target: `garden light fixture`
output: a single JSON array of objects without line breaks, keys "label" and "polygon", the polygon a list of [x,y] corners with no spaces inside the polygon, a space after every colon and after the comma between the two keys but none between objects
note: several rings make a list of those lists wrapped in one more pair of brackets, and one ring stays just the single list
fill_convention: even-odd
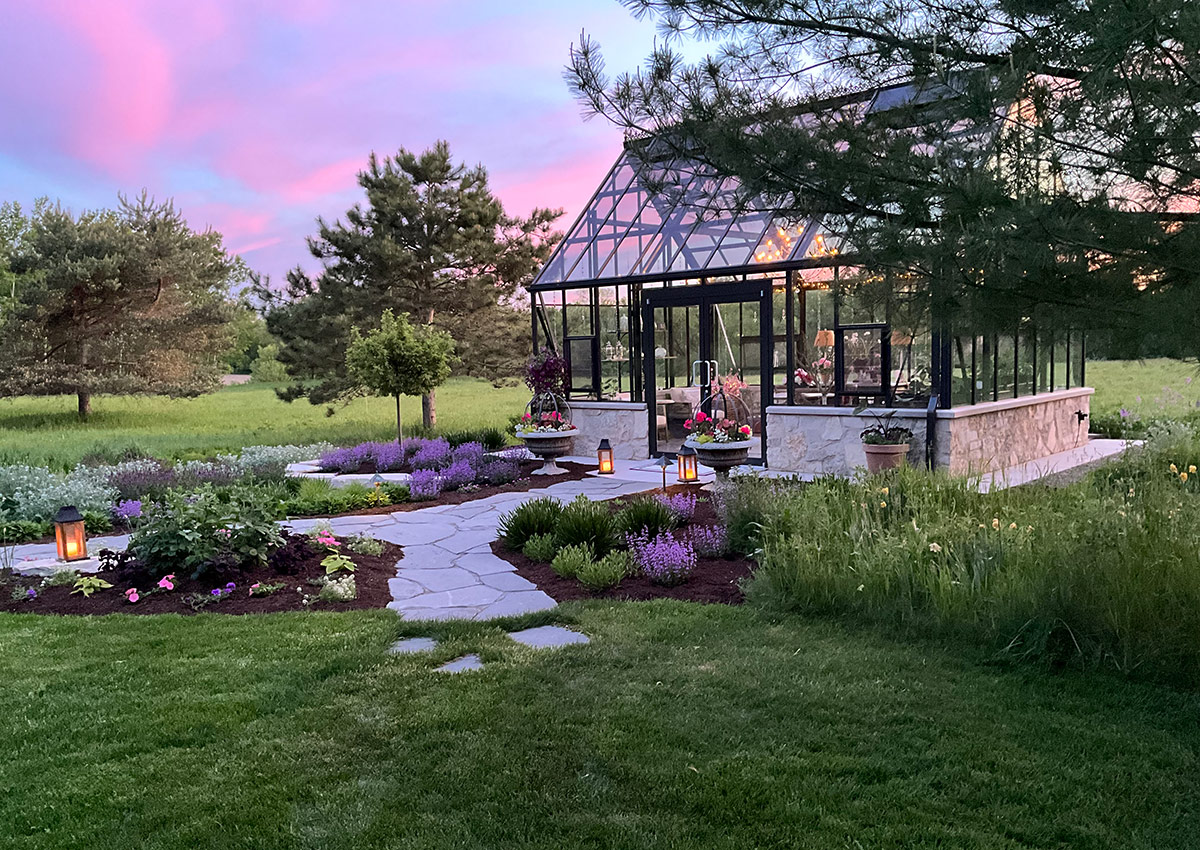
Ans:
[{"label": "garden light fixture", "polygon": [[614,469],[613,452],[608,439],[605,438],[600,441],[597,451],[598,463],[598,472],[601,474],[614,474]]},{"label": "garden light fixture", "polygon": [[696,482],[698,479],[697,462],[697,453],[693,448],[685,444],[677,453],[678,467],[678,482],[687,484]]},{"label": "garden light fixture", "polygon": [[662,471],[663,483],[662,488],[665,493],[667,486],[667,471],[671,464],[669,459],[663,454],[655,463]]},{"label": "garden light fixture", "polygon": [[377,471],[370,480],[370,482],[377,491],[385,481],[381,475]]},{"label": "garden light fixture", "polygon": [[57,550],[58,560],[65,562],[73,562],[87,559],[85,520],[75,506],[63,506],[56,514],[53,521]]}]

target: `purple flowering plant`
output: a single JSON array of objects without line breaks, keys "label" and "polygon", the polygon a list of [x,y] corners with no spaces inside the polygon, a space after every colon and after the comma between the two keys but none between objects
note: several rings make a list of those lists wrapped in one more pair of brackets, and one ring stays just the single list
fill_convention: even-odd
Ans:
[{"label": "purple flowering plant", "polygon": [[114,518],[128,522],[137,519],[141,518],[143,510],[143,500],[129,499],[120,501],[113,507],[113,512]]},{"label": "purple flowering plant", "polygon": [[684,525],[692,521],[695,513],[698,500],[696,495],[688,493],[682,493],[671,495],[660,494],[656,494],[656,499],[666,507],[674,519],[677,525]]},{"label": "purple flowering plant", "polygon": [[410,498],[415,501],[436,499],[440,492],[440,485],[437,471],[432,469],[418,469],[413,472],[409,483],[410,491]]},{"label": "purple flowering plant", "polygon": [[697,556],[709,558],[719,558],[728,553],[728,531],[725,525],[699,525],[691,528],[688,533],[688,537]]},{"label": "purple flowering plant", "polygon": [[565,395],[567,383],[567,365],[566,360],[546,348],[531,357],[527,364],[525,382],[535,397],[544,394]]},{"label": "purple flowering plant", "polygon": [[684,583],[693,573],[696,566],[696,553],[690,541],[677,539],[669,533],[664,532],[653,536],[642,534],[629,535],[627,540],[635,565],[652,583],[669,586]]}]

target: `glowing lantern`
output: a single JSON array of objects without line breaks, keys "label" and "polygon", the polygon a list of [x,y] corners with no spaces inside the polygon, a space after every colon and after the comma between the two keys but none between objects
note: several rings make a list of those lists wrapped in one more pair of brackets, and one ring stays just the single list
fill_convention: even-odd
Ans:
[{"label": "glowing lantern", "polygon": [[695,451],[692,447],[684,445],[677,454],[678,468],[678,480],[682,483],[693,483],[698,480],[697,461],[697,455]]},{"label": "glowing lantern", "polygon": [[53,520],[58,556],[59,560],[66,562],[78,561],[87,559],[85,524],[84,518],[74,506],[65,506],[58,511]]},{"label": "glowing lantern", "polygon": [[599,466],[598,471],[601,474],[613,474],[614,470],[613,451],[608,439],[605,438],[600,441],[597,452]]}]

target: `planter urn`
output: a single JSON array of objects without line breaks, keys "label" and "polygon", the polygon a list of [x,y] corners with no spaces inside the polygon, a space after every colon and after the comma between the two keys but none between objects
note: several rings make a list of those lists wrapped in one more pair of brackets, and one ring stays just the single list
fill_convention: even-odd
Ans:
[{"label": "planter urn", "polygon": [[900,444],[874,444],[864,443],[863,448],[865,453],[867,471],[873,474],[888,470],[897,468],[905,462],[910,446],[908,442]]},{"label": "planter urn", "polygon": [[527,449],[534,455],[543,461],[543,466],[531,474],[552,476],[566,474],[567,470],[557,466],[556,459],[568,454],[571,449],[573,439],[580,431],[576,428],[564,431],[531,432],[520,435]]},{"label": "planter urn", "polygon": [[724,442],[695,442],[689,439],[684,444],[695,450],[698,463],[714,470],[718,479],[727,480],[729,469],[743,465],[747,462],[750,448],[754,445],[754,441],[748,440]]}]

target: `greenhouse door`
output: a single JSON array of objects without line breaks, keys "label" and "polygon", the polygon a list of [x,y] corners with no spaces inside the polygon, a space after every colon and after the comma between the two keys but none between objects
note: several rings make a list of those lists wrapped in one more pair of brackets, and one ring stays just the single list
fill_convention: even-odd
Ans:
[{"label": "greenhouse door", "polygon": [[642,321],[644,382],[649,411],[649,447],[651,456],[676,454],[687,437],[685,424],[697,409],[706,408],[709,396],[723,384],[742,402],[757,445],[750,450],[750,463],[764,463],[766,407],[770,402],[772,349],[770,335],[763,331],[772,327],[770,282],[765,280],[732,284],[683,286],[659,289],[643,289]]}]

